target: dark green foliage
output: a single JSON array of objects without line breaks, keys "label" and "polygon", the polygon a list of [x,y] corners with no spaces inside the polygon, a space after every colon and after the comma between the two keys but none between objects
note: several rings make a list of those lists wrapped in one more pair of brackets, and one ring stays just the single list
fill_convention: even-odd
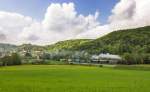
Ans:
[{"label": "dark green foliage", "polygon": [[4,56],[4,57],[0,59],[2,63],[3,66],[6,66],[13,65],[13,63],[11,59],[11,56]]},{"label": "dark green foliage", "polygon": [[137,52],[150,53],[150,27],[144,27],[142,28],[132,29],[116,31],[109,34],[105,36],[89,42],[83,44],[76,47],[75,50],[84,50],[91,53],[95,54],[102,53],[106,53],[104,52],[108,53],[117,54],[121,55],[125,53]]},{"label": "dark green foliage", "polygon": [[10,56],[5,56],[2,58],[0,60],[2,66],[6,66],[17,65],[21,65],[21,60],[20,56],[16,53],[12,53],[12,55]]},{"label": "dark green foliage", "polygon": [[32,57],[32,54],[30,52],[26,52],[25,55],[25,57]]},{"label": "dark green foliage", "polygon": [[150,54],[148,53],[124,53],[122,56],[124,60],[120,63],[124,64],[150,64]]},{"label": "dark green foliage", "polygon": [[52,51],[65,50],[72,50],[76,47],[81,45],[92,40],[88,39],[78,39],[76,40],[72,40],[62,41],[52,45],[46,46],[47,50]]},{"label": "dark green foliage", "polygon": [[86,52],[90,54],[93,54],[108,53],[121,55],[124,59],[124,62],[120,62],[122,63],[129,64],[137,64],[150,63],[149,55],[150,51],[150,26],[148,26],[146,27],[139,28],[133,29],[129,29],[117,31],[115,31],[103,37],[93,40],[71,40],[67,41],[59,42],[53,45],[47,46],[48,50],[53,51],[59,51],[66,50],[66,51],[70,50],[75,52],[78,51],[82,52],[82,51]]},{"label": "dark green foliage", "polygon": [[20,56],[16,53],[12,53],[11,58],[12,63],[13,61],[13,65],[21,65],[21,60]]},{"label": "dark green foliage", "polygon": [[150,53],[150,27],[148,26],[149,27],[145,27],[134,29],[122,30],[113,32],[103,37],[93,40],[71,40],[59,42],[53,45],[51,45],[47,47],[46,48],[51,51],[60,50],[64,49],[65,50],[80,51],[84,51],[88,52],[92,54],[107,53],[123,55],[125,53]]}]

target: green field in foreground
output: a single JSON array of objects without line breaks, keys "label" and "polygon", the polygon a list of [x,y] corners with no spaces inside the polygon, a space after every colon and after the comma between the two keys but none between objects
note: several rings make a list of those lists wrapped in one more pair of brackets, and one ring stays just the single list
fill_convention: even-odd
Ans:
[{"label": "green field in foreground", "polygon": [[150,71],[134,70],[130,70],[107,68],[94,67],[82,66],[61,65],[29,65],[27,66],[18,66],[4,67],[0,67],[0,92],[150,92]]}]

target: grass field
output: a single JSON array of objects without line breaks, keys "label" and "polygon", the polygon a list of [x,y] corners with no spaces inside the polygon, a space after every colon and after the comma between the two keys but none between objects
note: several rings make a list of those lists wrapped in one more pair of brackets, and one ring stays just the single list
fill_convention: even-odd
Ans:
[{"label": "grass field", "polygon": [[123,69],[119,70],[119,69],[107,68],[80,66],[60,65],[28,65],[24,66],[18,66],[4,67],[0,67],[0,92],[150,92],[150,71],[138,70],[127,70]]}]

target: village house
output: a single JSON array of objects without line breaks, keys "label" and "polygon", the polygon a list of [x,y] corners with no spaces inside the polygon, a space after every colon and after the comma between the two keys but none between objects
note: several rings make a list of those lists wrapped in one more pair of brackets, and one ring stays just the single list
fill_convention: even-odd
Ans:
[{"label": "village house", "polygon": [[123,59],[118,55],[108,54],[110,53],[104,54],[103,53],[98,55],[93,55],[91,58],[91,63],[104,64],[116,64]]}]

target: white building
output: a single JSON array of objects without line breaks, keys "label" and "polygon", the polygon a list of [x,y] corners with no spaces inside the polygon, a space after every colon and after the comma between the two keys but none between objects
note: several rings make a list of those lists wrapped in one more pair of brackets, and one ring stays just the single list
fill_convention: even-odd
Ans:
[{"label": "white building", "polygon": [[112,59],[118,60],[122,59],[119,55],[115,55],[107,53],[108,54],[99,54],[100,59],[101,58]]},{"label": "white building", "polygon": [[95,63],[108,64],[116,64],[123,59],[118,55],[108,54],[110,53],[104,54],[102,53],[98,55],[93,55],[91,58],[91,62]]}]

